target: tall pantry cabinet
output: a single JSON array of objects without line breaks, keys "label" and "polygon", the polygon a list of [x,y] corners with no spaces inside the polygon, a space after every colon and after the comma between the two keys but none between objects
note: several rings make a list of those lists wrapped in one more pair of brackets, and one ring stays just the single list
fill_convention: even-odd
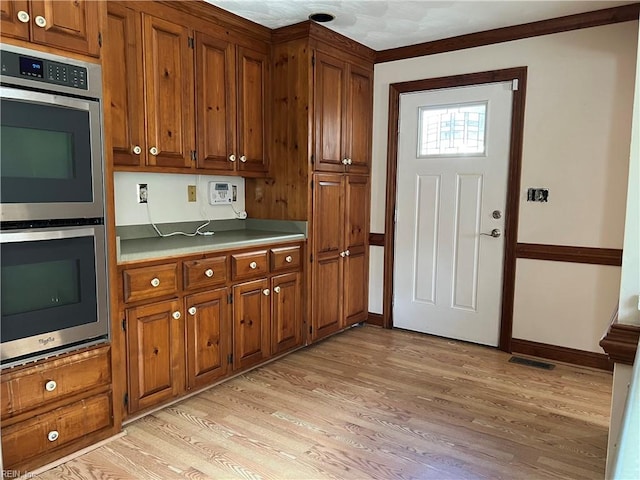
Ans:
[{"label": "tall pantry cabinet", "polygon": [[275,30],[273,34],[272,63],[272,126],[271,148],[272,168],[269,179],[247,180],[247,209],[250,216],[291,220],[305,220],[309,222],[309,253],[307,275],[306,333],[308,342],[312,342],[366,319],[368,311],[369,219],[373,84],[373,51],[312,22],[303,23]]}]

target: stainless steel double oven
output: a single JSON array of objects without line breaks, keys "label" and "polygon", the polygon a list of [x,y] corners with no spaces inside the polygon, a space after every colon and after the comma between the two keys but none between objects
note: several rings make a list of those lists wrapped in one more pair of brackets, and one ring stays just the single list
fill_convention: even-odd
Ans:
[{"label": "stainless steel double oven", "polygon": [[104,196],[104,175],[102,133],[102,87],[100,66],[36,51],[0,44],[1,65],[0,82],[0,234],[1,291],[0,358],[3,366],[18,364],[86,345],[105,341],[108,336],[108,288]]}]

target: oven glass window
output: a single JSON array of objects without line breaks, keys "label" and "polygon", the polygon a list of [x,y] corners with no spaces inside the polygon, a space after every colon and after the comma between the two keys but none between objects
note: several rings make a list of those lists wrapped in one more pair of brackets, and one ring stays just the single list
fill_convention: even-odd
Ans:
[{"label": "oven glass window", "polygon": [[3,343],[44,333],[56,331],[97,321],[96,266],[94,240],[90,237],[6,243],[1,246],[1,298],[2,320],[0,330]]},{"label": "oven glass window", "polygon": [[22,203],[92,202],[91,138],[90,115],[88,111],[53,105],[47,105],[11,99],[2,99],[0,107],[0,175],[1,179],[0,200],[3,204]]}]

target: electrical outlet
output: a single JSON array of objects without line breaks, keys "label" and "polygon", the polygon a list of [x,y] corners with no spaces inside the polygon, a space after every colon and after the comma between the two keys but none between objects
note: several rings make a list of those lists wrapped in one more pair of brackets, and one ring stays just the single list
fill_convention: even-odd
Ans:
[{"label": "electrical outlet", "polygon": [[141,184],[137,184],[137,202],[140,204],[144,204],[148,202],[148,185],[145,183],[139,183]]},{"label": "electrical outlet", "polygon": [[188,202],[196,202],[197,200],[197,190],[196,185],[188,185]]}]

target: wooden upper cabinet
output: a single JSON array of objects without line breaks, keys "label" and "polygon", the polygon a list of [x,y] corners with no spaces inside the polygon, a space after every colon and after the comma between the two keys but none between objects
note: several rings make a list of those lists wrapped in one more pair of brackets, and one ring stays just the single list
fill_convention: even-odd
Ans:
[{"label": "wooden upper cabinet", "polygon": [[185,27],[149,15],[143,14],[143,44],[147,131],[148,165],[164,167],[190,167],[195,146],[193,123],[194,114],[193,75],[193,63],[192,52],[189,46],[189,30]]},{"label": "wooden upper cabinet", "polygon": [[319,171],[343,172],[345,168],[344,159],[345,161],[346,140],[344,133],[346,129],[344,124],[347,111],[346,106],[345,84],[346,72],[346,63],[322,52],[316,52],[315,63],[314,94],[315,116],[315,169]]},{"label": "wooden upper cabinet", "polygon": [[267,101],[266,97],[268,58],[266,54],[243,47],[238,47],[238,116],[237,120],[238,130],[238,171],[243,172],[254,172],[259,173],[268,171],[268,165],[266,125],[267,120],[266,109]]},{"label": "wooden upper cabinet", "polygon": [[234,170],[236,164],[228,158],[235,152],[236,126],[236,109],[235,52],[234,45],[226,41],[210,37],[199,32],[196,35],[196,59],[195,63],[196,77],[196,114],[197,136],[197,167],[225,172]]},{"label": "wooden upper cabinet", "polygon": [[142,61],[142,35],[141,18],[139,13],[114,2],[108,2],[107,30],[103,52],[103,74],[105,86],[105,105],[109,113],[112,151],[114,165],[138,166],[144,163],[147,151],[144,127],[144,101]]},{"label": "wooden upper cabinet", "polygon": [[347,103],[348,107],[346,120],[347,134],[347,156],[351,161],[346,168],[349,173],[361,173],[365,174],[369,172],[371,160],[373,108],[373,83],[372,72],[352,64],[349,69],[347,91]]},{"label": "wooden upper cabinet", "polygon": [[29,11],[29,4],[28,0],[0,0],[0,33],[4,36],[25,40],[29,40],[30,25],[32,21]]},{"label": "wooden upper cabinet", "polygon": [[314,167],[316,171],[359,173],[369,173],[371,152],[373,85],[372,71],[333,57],[321,51],[317,51],[315,59],[314,93],[315,117],[315,156]]}]

